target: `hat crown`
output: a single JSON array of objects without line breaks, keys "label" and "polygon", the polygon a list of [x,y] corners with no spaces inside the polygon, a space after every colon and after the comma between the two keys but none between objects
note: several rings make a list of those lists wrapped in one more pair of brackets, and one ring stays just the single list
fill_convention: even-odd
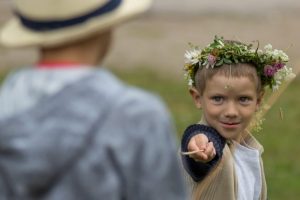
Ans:
[{"label": "hat crown", "polygon": [[37,20],[51,20],[66,19],[75,17],[89,12],[106,4],[111,0],[14,0],[13,3],[16,11],[25,17]]},{"label": "hat crown", "polygon": [[15,11],[15,15],[6,23],[0,31],[0,43],[5,46],[10,47],[26,47],[30,46],[47,47],[61,45],[84,38],[103,31],[132,18],[144,12],[150,7],[152,0],[12,0],[12,5]]}]

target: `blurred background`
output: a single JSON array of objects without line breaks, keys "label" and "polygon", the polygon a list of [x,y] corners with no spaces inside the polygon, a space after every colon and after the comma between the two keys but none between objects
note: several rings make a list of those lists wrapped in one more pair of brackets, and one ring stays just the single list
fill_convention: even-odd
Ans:
[{"label": "blurred background", "polygon": [[[177,131],[177,135],[179,139],[185,127],[198,121],[200,114],[194,107],[192,102],[188,95],[186,83],[183,78],[183,67],[184,61],[183,57],[185,50],[189,48],[189,42],[200,46],[204,46],[211,42],[215,35],[223,36],[227,39],[240,40],[246,42],[259,41],[261,48],[270,42],[274,48],[285,50],[290,58],[290,64],[296,72],[300,70],[300,58],[299,54],[300,40],[300,0],[294,0],[217,0],[154,0],[151,10],[141,18],[125,24],[116,29],[115,41],[110,54],[104,65],[110,68],[125,81],[147,89],[161,96],[166,102],[173,116]],[[268,185],[269,199],[274,200],[286,199],[290,200],[299,199],[300,193],[300,161],[299,157],[300,151],[299,139],[300,129],[300,108],[299,104],[300,94],[300,79],[296,78],[279,97],[265,117],[266,119],[261,132],[254,134],[266,148],[263,156]],[[10,70],[23,66],[27,66],[35,62],[38,56],[36,50],[31,48],[17,50],[0,48],[0,65],[1,81]],[[10,0],[0,0],[0,27],[12,14],[9,7]],[[281,109],[283,113],[283,118],[279,117]]]}]

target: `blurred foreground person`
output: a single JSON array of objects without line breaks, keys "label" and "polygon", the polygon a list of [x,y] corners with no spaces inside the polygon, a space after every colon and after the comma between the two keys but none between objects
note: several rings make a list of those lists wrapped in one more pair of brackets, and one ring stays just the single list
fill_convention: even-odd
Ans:
[{"label": "blurred foreground person", "polygon": [[158,97],[123,83],[109,71],[103,68],[95,68],[96,64],[101,64],[109,49],[113,26],[145,11],[150,5],[150,0],[95,0],[91,1],[73,0],[15,0],[13,3],[15,15],[1,30],[1,44],[10,47],[37,47],[40,51],[40,58],[36,66],[26,67],[8,76],[0,91],[0,199],[19,199],[92,200],[144,199],[177,200],[185,199],[185,190],[176,152],[176,145],[173,135],[173,129],[167,110]]}]

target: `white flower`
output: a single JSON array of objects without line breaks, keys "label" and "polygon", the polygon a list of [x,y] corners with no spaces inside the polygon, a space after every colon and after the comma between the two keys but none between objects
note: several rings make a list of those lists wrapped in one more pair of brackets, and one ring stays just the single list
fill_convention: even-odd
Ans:
[{"label": "white flower", "polygon": [[[257,52],[259,54],[263,54],[263,51],[260,49],[258,49]],[[256,49],[250,49],[251,54],[252,53],[255,53],[256,51]]]},{"label": "white flower", "polygon": [[189,78],[189,76],[187,72],[185,73],[184,74],[184,78],[187,79]]},{"label": "white flower", "polygon": [[274,52],[272,48],[272,46],[273,45],[269,44],[264,47],[265,51],[266,54],[270,57],[274,57]]},{"label": "white flower", "polygon": [[272,89],[273,91],[278,90],[278,89],[281,84],[283,79],[284,79],[284,75],[283,70],[280,70],[274,75],[275,83],[276,84],[272,85]]},{"label": "white flower", "polygon": [[292,72],[292,68],[288,68],[287,66],[284,66],[282,69],[278,70],[276,74],[274,76],[275,81],[275,85],[272,86],[273,91],[278,89],[280,85],[281,85],[283,81],[287,81],[293,79],[296,75]]},{"label": "white flower", "polygon": [[289,59],[290,58],[286,55],[288,54],[286,54],[281,50],[277,50],[276,48],[273,52],[273,54],[272,54],[275,59],[279,59],[280,57],[283,61],[287,62]]},{"label": "white flower", "polygon": [[186,65],[187,64],[193,65],[199,62],[199,58],[201,54],[201,50],[197,49],[194,49],[190,51],[186,51],[185,55],[184,56]]},{"label": "white flower", "polygon": [[279,89],[279,85],[277,84],[272,86],[272,90],[273,92]]},{"label": "white flower", "polygon": [[272,45],[270,44],[268,44],[263,48],[267,51],[272,51]]},{"label": "white flower", "polygon": [[219,43],[221,48],[224,47],[224,43],[220,40],[218,40],[218,44]]},{"label": "white flower", "polygon": [[188,84],[189,86],[193,86],[193,80],[190,78],[189,77]]},{"label": "white flower", "polygon": [[288,62],[289,58],[286,53],[285,53],[281,50],[275,49],[273,50],[268,47],[267,49],[266,47],[266,54],[274,59],[279,60],[281,60],[285,62]]},{"label": "white flower", "polygon": [[282,83],[279,79],[277,80],[275,80],[275,84],[273,85],[272,86],[272,90],[273,92],[279,89],[279,87]]},{"label": "white flower", "polygon": [[296,77],[296,76],[297,75],[292,72],[292,68],[288,68],[287,66],[283,67],[285,68],[286,75],[284,80],[286,81],[291,80]]}]

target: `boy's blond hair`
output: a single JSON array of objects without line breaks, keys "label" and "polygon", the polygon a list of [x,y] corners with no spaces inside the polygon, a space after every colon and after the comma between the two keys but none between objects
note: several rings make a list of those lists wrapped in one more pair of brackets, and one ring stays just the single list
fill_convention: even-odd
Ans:
[{"label": "boy's blond hair", "polygon": [[206,86],[206,81],[211,79],[214,75],[219,74],[229,78],[231,77],[235,78],[242,77],[248,77],[255,85],[256,83],[256,89],[257,93],[260,93],[263,89],[260,78],[258,77],[256,68],[252,64],[243,63],[239,63],[235,64],[225,64],[220,67],[216,68],[207,68],[203,67],[198,69],[195,76],[195,84],[196,88],[202,96]]}]

